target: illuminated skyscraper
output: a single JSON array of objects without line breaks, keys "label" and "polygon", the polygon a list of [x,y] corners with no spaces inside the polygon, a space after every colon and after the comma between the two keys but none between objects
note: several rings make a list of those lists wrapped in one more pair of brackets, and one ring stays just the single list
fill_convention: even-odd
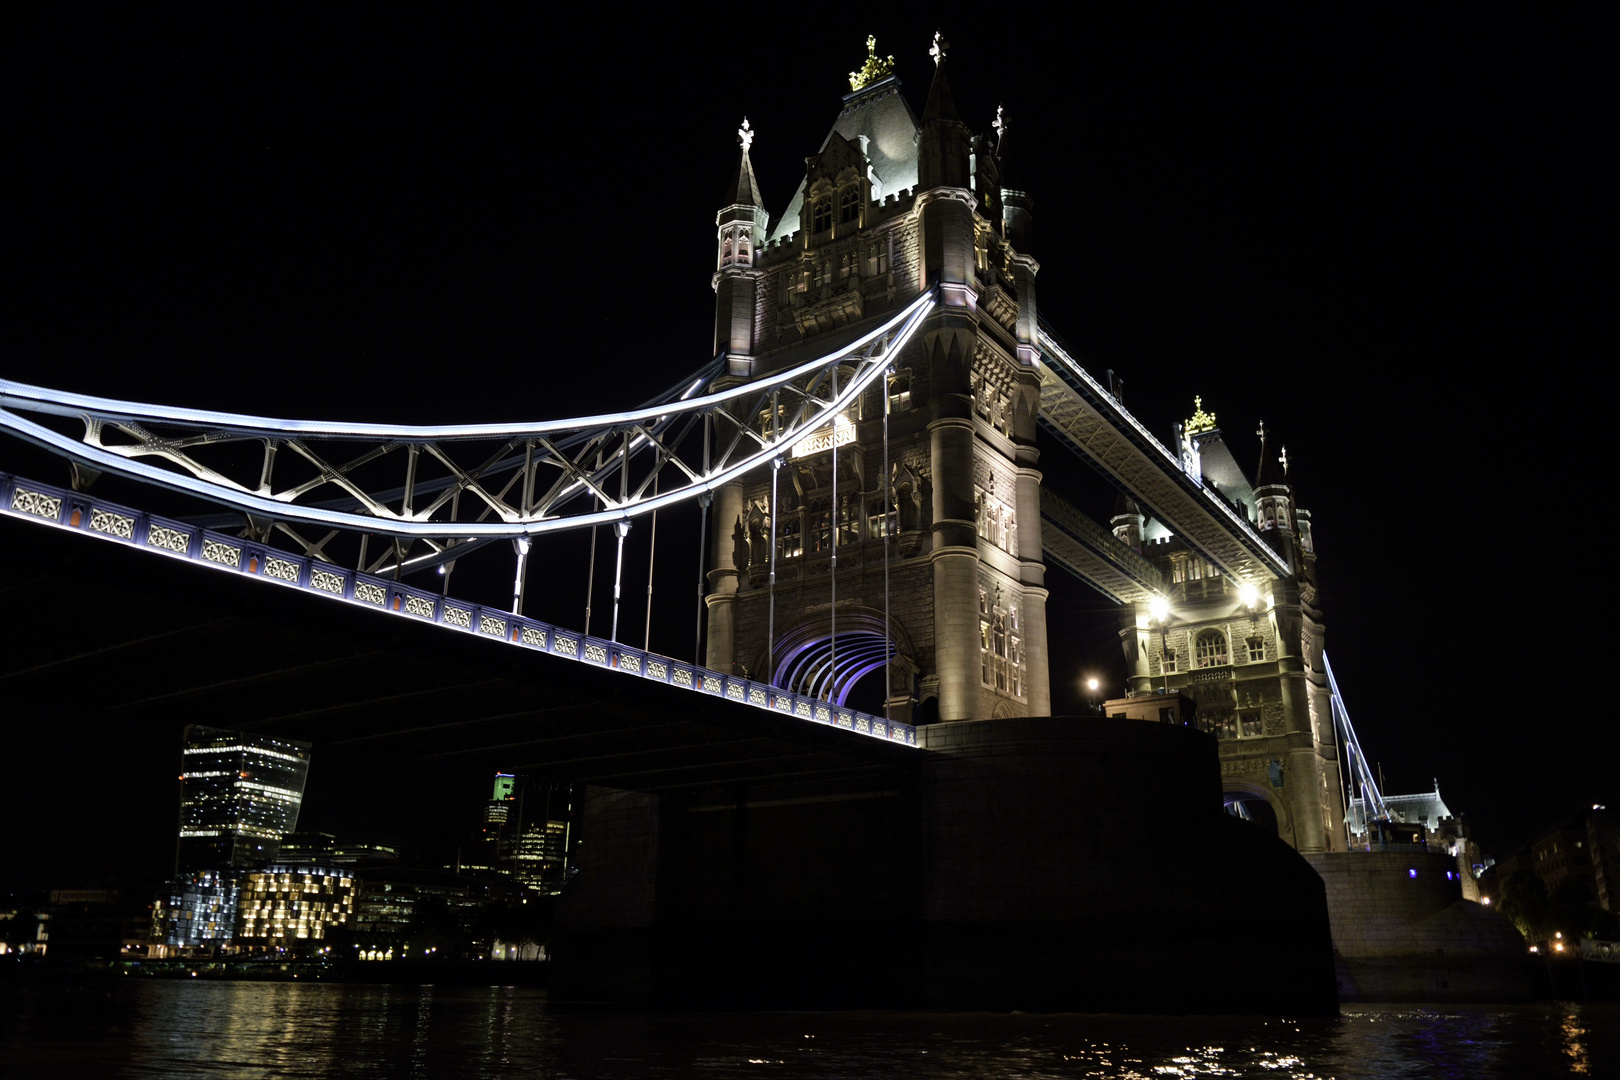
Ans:
[{"label": "illuminated skyscraper", "polygon": [[310,745],[194,725],[186,727],[183,757],[177,871],[180,876],[262,866],[276,858],[281,835],[295,830],[309,765]]}]

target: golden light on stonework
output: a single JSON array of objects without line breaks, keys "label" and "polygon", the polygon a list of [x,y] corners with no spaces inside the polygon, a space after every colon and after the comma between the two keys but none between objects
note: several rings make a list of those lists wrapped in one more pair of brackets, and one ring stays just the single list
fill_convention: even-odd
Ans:
[{"label": "golden light on stonework", "polygon": [[867,39],[868,57],[863,65],[859,70],[849,73],[849,80],[852,91],[858,91],[892,75],[894,68],[894,57],[880,58],[875,53],[875,36],[869,35]]},{"label": "golden light on stonework", "polygon": [[1216,418],[1213,413],[1206,413],[1201,406],[1201,396],[1195,396],[1195,413],[1185,423],[1184,430],[1187,435],[1194,435],[1217,429]]}]

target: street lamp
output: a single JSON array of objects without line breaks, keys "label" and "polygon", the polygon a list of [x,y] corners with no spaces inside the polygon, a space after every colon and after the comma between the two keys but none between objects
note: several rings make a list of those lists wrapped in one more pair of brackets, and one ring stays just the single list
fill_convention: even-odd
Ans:
[{"label": "street lamp", "polygon": [[1094,676],[1087,679],[1086,684],[1088,691],[1088,702],[1091,712],[1097,712],[1096,700],[1096,696],[1099,686],[1099,681]]}]

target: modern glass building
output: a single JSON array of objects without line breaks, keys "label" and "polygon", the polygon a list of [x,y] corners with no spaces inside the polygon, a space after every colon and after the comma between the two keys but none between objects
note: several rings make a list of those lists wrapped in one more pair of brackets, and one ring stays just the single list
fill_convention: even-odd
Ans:
[{"label": "modern glass building", "polygon": [[205,871],[223,871],[264,866],[276,859],[281,836],[295,830],[309,766],[311,744],[279,740],[246,733],[191,725],[185,729],[176,874],[182,878]]},{"label": "modern glass building", "polygon": [[186,949],[203,949],[228,943],[232,940],[237,914],[239,885],[233,873],[211,870],[203,870],[179,877],[170,883],[166,896],[160,897],[155,912],[154,936],[162,945]]},{"label": "modern glass building", "polygon": [[355,907],[355,880],[350,870],[330,867],[272,865],[262,870],[244,873],[238,901],[237,942],[242,947],[290,948],[324,940],[330,928],[351,922]]}]

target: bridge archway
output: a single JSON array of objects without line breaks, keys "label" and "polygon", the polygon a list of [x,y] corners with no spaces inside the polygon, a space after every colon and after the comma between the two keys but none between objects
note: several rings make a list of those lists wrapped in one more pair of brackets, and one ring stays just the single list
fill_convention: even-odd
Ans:
[{"label": "bridge archway", "polygon": [[[753,670],[763,670],[771,663],[770,679],[774,685],[843,705],[854,705],[881,714],[888,689],[882,678],[886,659],[891,671],[890,685],[908,686],[918,667],[912,641],[901,625],[891,618],[886,621],[883,612],[863,607],[840,608],[837,614],[837,637],[833,640],[833,621],[829,613],[817,614],[790,627],[776,638],[773,664],[763,648],[759,650]],[[851,694],[863,699],[852,703]]]},{"label": "bridge archway", "polygon": [[1263,830],[1286,839],[1292,833],[1285,806],[1263,785],[1228,779],[1224,786],[1222,803],[1228,813],[1251,822]]}]

